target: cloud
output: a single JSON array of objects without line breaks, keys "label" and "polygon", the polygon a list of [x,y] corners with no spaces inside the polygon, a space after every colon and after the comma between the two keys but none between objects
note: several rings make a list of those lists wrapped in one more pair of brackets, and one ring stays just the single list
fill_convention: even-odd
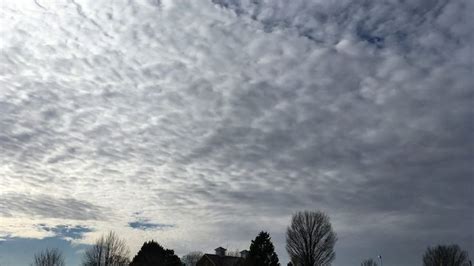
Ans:
[{"label": "cloud", "polygon": [[2,194],[2,202],[0,202],[0,215],[7,217],[13,217],[18,215],[23,216],[50,218],[55,218],[79,220],[95,220],[106,219],[108,211],[104,208],[92,204],[88,202],[80,201],[73,198],[56,198],[45,195],[19,194],[14,193]]},{"label": "cloud", "polygon": [[[274,237],[280,257],[285,258],[284,231],[292,213],[301,209],[322,209],[329,213],[339,235],[337,265],[357,264],[362,258],[355,256],[379,248],[403,265],[415,265],[424,247],[435,242],[457,242],[472,251],[472,154],[474,143],[472,135],[473,64],[470,58],[474,26],[467,22],[474,8],[471,1],[324,1],[192,1],[113,1],[39,1],[6,3],[1,15],[0,70],[0,150],[0,215],[5,216],[45,217],[78,220],[110,221],[109,226],[132,235],[130,226],[142,228],[176,225],[172,230],[156,230],[155,236],[180,252],[226,245],[244,248],[259,230],[269,230]],[[11,223],[0,224],[0,231],[12,232]],[[143,239],[130,239],[132,248],[140,246]],[[48,226],[83,223],[69,221]],[[136,212],[150,220],[137,220]],[[208,235],[219,236],[203,244]],[[391,250],[398,250],[405,255],[394,254]],[[106,229],[103,223],[96,230]]]}]

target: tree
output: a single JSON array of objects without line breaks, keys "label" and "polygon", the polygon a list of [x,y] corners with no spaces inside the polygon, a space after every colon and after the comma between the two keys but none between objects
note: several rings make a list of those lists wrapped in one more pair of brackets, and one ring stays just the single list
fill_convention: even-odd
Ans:
[{"label": "tree", "polygon": [[361,264],[361,266],[378,266],[378,264],[371,258],[369,259],[364,260]]},{"label": "tree", "polygon": [[202,258],[203,254],[204,256],[203,252],[198,251],[194,251],[189,253],[184,256],[183,255],[182,262],[187,266],[196,266],[197,262]]},{"label": "tree", "polygon": [[295,266],[321,266],[330,265],[335,258],[335,254],[334,247],[337,240],[336,234],[333,230],[328,216],[322,212],[317,211],[315,212],[303,211],[305,212],[298,212],[293,215],[291,224],[287,229],[286,243],[286,248],[291,260]]},{"label": "tree", "polygon": [[65,263],[64,258],[61,252],[57,249],[47,249],[43,251],[34,255],[34,261],[33,266],[65,266]]},{"label": "tree", "polygon": [[464,251],[457,245],[439,245],[433,248],[428,247],[423,257],[423,266],[437,266],[441,265],[446,266],[460,266],[469,265],[469,261],[468,252]]},{"label": "tree", "polygon": [[111,231],[106,235],[101,236],[92,247],[87,250],[84,254],[83,261],[83,266],[128,266],[129,262],[129,251],[124,240],[120,239],[115,233]]},{"label": "tree", "polygon": [[240,251],[239,249],[235,249],[235,250],[232,251],[232,250],[226,252],[226,256],[236,257],[240,257],[241,255]]},{"label": "tree", "polygon": [[146,266],[150,265],[157,266],[182,266],[181,262],[178,256],[174,254],[174,251],[169,249],[165,249],[160,245],[156,242],[152,240],[153,241],[145,242],[139,251],[130,264],[130,266]]},{"label": "tree", "polygon": [[253,265],[266,266],[279,266],[279,260],[277,255],[274,250],[274,246],[271,240],[270,236],[267,232],[261,231],[251,243],[249,253],[248,259]]}]

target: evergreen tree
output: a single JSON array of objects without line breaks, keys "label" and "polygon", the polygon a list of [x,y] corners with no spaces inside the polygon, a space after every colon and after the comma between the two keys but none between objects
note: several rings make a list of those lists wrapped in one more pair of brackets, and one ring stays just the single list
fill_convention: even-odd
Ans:
[{"label": "evergreen tree", "polygon": [[169,249],[165,249],[160,245],[156,242],[152,240],[153,241],[145,242],[140,250],[134,258],[130,264],[130,266],[147,266],[151,265],[158,266],[182,266],[181,262],[178,256],[174,254],[174,251]]},{"label": "evergreen tree", "polygon": [[271,240],[270,236],[267,232],[261,231],[258,235],[251,243],[250,248],[248,261],[251,262],[247,264],[263,266],[279,266],[279,260],[277,255],[274,250],[274,246]]}]

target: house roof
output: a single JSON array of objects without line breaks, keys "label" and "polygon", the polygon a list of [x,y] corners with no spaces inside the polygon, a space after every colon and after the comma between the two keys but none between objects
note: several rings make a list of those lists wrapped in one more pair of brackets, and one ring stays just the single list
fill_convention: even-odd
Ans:
[{"label": "house roof", "polygon": [[241,265],[243,261],[243,259],[239,257],[225,256],[220,256],[212,254],[206,254],[203,256],[208,258],[214,265],[219,266],[232,266]]}]

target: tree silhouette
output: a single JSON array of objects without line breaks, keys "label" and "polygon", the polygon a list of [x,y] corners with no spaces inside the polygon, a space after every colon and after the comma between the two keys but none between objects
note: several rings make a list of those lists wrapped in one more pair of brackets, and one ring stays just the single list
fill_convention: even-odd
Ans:
[{"label": "tree silhouette", "polygon": [[152,240],[153,241],[145,242],[139,251],[130,264],[130,266],[147,266],[151,265],[156,266],[182,266],[181,262],[178,256],[174,254],[174,251],[169,249],[165,249],[160,245],[156,242]]},{"label": "tree silhouette", "polygon": [[274,246],[271,240],[270,236],[267,232],[261,231],[251,243],[249,253],[247,260],[248,262],[247,264],[263,266],[279,266],[279,260],[277,255],[274,250]]},{"label": "tree silhouette", "polygon": [[96,243],[84,253],[83,262],[83,266],[128,266],[129,262],[129,251],[124,240],[118,238],[118,237],[115,233],[111,231],[106,235],[104,235],[96,241]]},{"label": "tree silhouette", "polygon": [[193,251],[183,256],[182,261],[186,266],[196,266],[197,262],[202,258],[203,254],[204,256],[203,252],[197,251]]},{"label": "tree silhouette", "polygon": [[423,257],[423,266],[438,266],[440,265],[445,266],[465,266],[469,265],[469,261],[468,252],[464,251],[457,245],[439,245],[433,248],[428,247]]},{"label": "tree silhouette", "polygon": [[305,212],[298,212],[293,215],[291,225],[287,228],[286,247],[288,253],[293,264],[297,266],[316,266],[329,265],[334,260],[335,256],[334,247],[337,240],[336,234],[333,230],[328,216],[322,212],[317,211],[315,212],[303,211]]},{"label": "tree silhouette", "polygon": [[240,257],[241,255],[240,251],[239,249],[235,249],[235,250],[226,251],[226,256],[236,257]]},{"label": "tree silhouette", "polygon": [[65,266],[65,263],[64,258],[61,252],[57,249],[47,249],[43,251],[34,255],[34,261],[33,266]]},{"label": "tree silhouette", "polygon": [[361,264],[361,266],[378,266],[378,264],[371,258],[369,259],[364,260]]}]

